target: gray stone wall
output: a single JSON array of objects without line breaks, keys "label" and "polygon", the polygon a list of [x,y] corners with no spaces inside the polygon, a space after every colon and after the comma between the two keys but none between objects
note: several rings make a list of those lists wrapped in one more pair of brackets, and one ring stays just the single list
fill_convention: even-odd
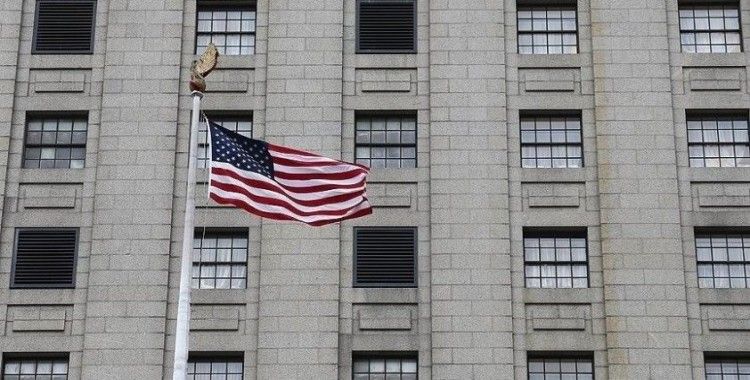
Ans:
[{"label": "gray stone wall", "polygon": [[672,114],[666,10],[663,5],[648,1],[628,1],[615,8],[608,1],[592,1],[592,39],[595,49],[593,57],[594,71],[601,229],[605,302],[604,310],[607,326],[608,375],[613,378],[686,378],[690,377],[684,267],[681,240],[677,173],[675,165],[675,144]]},{"label": "gray stone wall", "polygon": [[500,2],[440,1],[430,3],[430,63],[431,239],[432,327],[433,377],[443,379],[486,379],[507,378],[511,376],[513,359],[508,198],[506,139],[504,30],[499,20],[503,19],[503,6]]},{"label": "gray stone wall", "polygon": [[[319,229],[261,220],[237,210],[217,206],[206,199],[206,169],[198,170],[196,227],[245,229],[249,240],[247,289],[193,290],[191,352],[243,352],[245,379],[351,379],[353,352],[392,351],[418,352],[420,379],[526,379],[528,352],[592,352],[597,378],[703,379],[703,352],[750,351],[746,290],[698,289],[694,241],[695,227],[750,225],[750,176],[741,168],[702,169],[688,167],[685,110],[704,109],[748,110],[748,54],[681,54],[677,0],[577,0],[579,55],[518,55],[515,0],[417,0],[417,52],[413,54],[356,54],[356,1],[258,0],[255,55],[222,57],[202,103],[207,113],[252,113],[254,137],[354,161],[354,120],[358,111],[407,111],[417,113],[417,169],[373,169],[367,189],[375,209],[372,216]],[[191,100],[185,80],[195,51],[196,1],[99,0],[93,55],[31,55],[36,1],[8,0],[0,4],[0,200],[0,352],[70,352],[70,379],[171,378],[180,259]],[[75,289],[8,290],[16,227],[73,226],[81,229]],[[418,288],[365,289],[352,286],[354,226],[406,226],[418,228]],[[589,289],[528,289],[524,287],[523,231],[525,227],[579,227],[588,231]],[[86,112],[90,121],[85,169],[21,169],[24,130],[29,114],[57,110]],[[531,110],[581,111],[585,167],[573,169],[530,169],[521,167],[519,114]],[[746,48],[750,40],[750,0],[740,0]]]}]

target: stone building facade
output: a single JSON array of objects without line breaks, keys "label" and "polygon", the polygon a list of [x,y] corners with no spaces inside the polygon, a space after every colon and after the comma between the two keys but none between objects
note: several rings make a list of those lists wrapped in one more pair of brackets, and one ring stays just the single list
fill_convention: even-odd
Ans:
[{"label": "stone building facade", "polygon": [[[321,228],[263,220],[206,200],[206,168],[199,169],[195,243],[216,255],[227,240],[242,254],[232,261],[231,279],[220,279],[217,265],[194,281],[190,344],[192,372],[216,371],[229,379],[540,379],[676,379],[727,378],[750,370],[750,144],[748,140],[750,1],[641,0],[235,0],[5,0],[0,3],[0,291],[0,349],[4,379],[17,379],[23,371],[65,379],[171,379],[191,101],[186,79],[199,44],[222,37],[220,66],[208,79],[204,112],[257,138],[349,160],[371,160],[368,193],[376,211],[371,216]],[[357,231],[373,231],[374,226],[413,233],[413,284],[359,286]],[[86,40],[66,16],[86,24],[88,11],[91,41]],[[67,284],[50,280],[50,273],[69,275]],[[395,144],[385,137],[393,121]]]}]

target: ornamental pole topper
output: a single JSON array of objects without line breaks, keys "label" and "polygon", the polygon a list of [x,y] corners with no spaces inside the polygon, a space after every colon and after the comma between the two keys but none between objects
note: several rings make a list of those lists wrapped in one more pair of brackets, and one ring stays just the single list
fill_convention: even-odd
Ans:
[{"label": "ornamental pole topper", "polygon": [[198,59],[193,62],[190,69],[191,71],[191,78],[189,84],[191,92],[192,91],[204,92],[206,88],[206,83],[204,78],[217,66],[219,53],[216,47],[213,43],[209,43],[206,49]]}]

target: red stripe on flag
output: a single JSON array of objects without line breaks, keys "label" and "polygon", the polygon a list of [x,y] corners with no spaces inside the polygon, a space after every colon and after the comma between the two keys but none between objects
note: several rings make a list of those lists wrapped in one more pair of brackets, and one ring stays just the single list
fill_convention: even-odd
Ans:
[{"label": "red stripe on flag", "polygon": [[[210,198],[220,204],[231,205],[245,210],[253,214],[266,218],[277,220],[286,220],[291,221],[298,220],[286,214],[269,212],[261,210],[241,200],[221,197],[211,192]],[[306,224],[314,226],[321,226],[368,215],[372,213],[372,208],[369,207],[343,217],[312,222],[307,222]]]},{"label": "red stripe on flag", "polygon": [[[332,202],[322,202],[317,201],[318,204],[309,206],[305,205],[301,205],[301,206],[313,208],[317,207],[319,209],[315,211],[304,211],[298,208],[291,202],[275,198],[267,197],[251,193],[249,190],[241,186],[214,181],[211,186],[213,188],[217,188],[223,191],[237,193],[249,198],[256,202],[283,207],[294,213],[302,216],[325,215],[340,215],[342,214],[341,210],[325,210],[320,206],[334,206],[345,202],[342,201]],[[360,196],[357,196],[348,198],[346,201],[350,201]]]}]

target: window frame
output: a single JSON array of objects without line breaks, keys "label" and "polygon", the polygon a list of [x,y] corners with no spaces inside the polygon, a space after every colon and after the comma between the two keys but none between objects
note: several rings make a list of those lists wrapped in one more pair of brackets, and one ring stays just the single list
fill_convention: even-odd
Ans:
[{"label": "window frame", "polygon": [[[358,226],[353,227],[352,268],[352,288],[419,288],[419,262],[418,258],[419,254],[418,238],[419,228],[415,226]],[[358,255],[357,242],[357,231],[369,229],[405,230],[413,230],[413,271],[414,283],[397,283],[393,282],[384,284],[358,281],[358,270],[357,259]]]},{"label": "window frame", "polygon": [[[588,228],[584,227],[580,228],[576,227],[554,227],[550,228],[542,227],[525,227],[523,230],[522,245],[524,284],[524,289],[538,289],[542,290],[557,289],[587,289],[591,288],[591,275],[588,232]],[[539,261],[528,261],[526,257],[526,238],[549,238],[556,239],[560,238],[575,239],[583,239],[585,244],[585,262],[581,261],[574,261],[571,254],[571,261],[545,261],[541,260],[541,255]],[[529,287],[528,282],[529,278],[526,271],[528,266],[539,266],[541,275],[541,267],[545,265],[551,265],[557,267],[563,265],[569,265],[571,268],[571,287],[561,287],[557,286],[557,280],[561,278],[568,278],[558,276],[556,269],[555,279],[556,287],[543,287],[541,281],[545,277],[540,277],[540,287]],[[573,285],[573,279],[580,278],[572,276],[573,266],[580,266],[585,264],[586,270],[586,288],[578,288]],[[554,253],[558,254],[556,248]]]},{"label": "window frame", "polygon": [[[414,167],[404,167],[400,164],[405,160],[410,160],[410,158],[399,157],[399,167],[387,167],[387,155],[383,158],[386,162],[386,166],[381,168],[373,168],[372,165],[373,156],[366,158],[370,164],[366,166],[373,170],[409,170],[419,168],[419,124],[418,113],[416,110],[412,111],[408,110],[398,110],[394,111],[355,111],[353,134],[354,149],[353,154],[354,163],[358,162],[357,147],[370,148],[400,148],[398,149],[410,148],[414,148]],[[386,119],[386,123],[389,117],[398,117],[402,126],[404,118],[414,118],[414,143],[378,143],[357,143],[357,124],[361,118],[368,118],[371,124],[374,117],[382,117]],[[403,135],[404,129],[399,129],[399,133],[400,140]],[[373,132],[372,127],[368,131]]]},{"label": "window frame", "polygon": [[[680,0],[678,3],[678,16],[677,24],[679,36],[680,49],[680,53],[685,54],[740,54],[745,52],[744,44],[743,31],[742,9],[739,1],[717,1],[713,2],[709,1],[692,1]],[[720,6],[723,9],[728,6],[736,6],[738,13],[738,29],[710,29],[710,21],[709,24],[709,29],[704,30],[694,29],[683,29],[679,12],[685,8],[690,8],[694,11],[696,7],[703,7],[707,9]],[[723,46],[727,47],[726,40],[726,33],[735,31],[739,33],[739,52],[693,52],[685,51],[682,41],[682,33],[691,33],[695,34],[700,33],[724,33],[725,41]],[[723,16],[722,20],[727,20]],[[713,46],[709,41],[709,46]]]},{"label": "window frame", "polygon": [[[353,351],[351,357],[351,379],[354,380],[356,374],[354,369],[356,360],[361,360],[365,359],[369,361],[375,359],[398,359],[402,362],[407,359],[413,359],[416,363],[416,370],[415,375],[417,380],[419,379],[419,374],[420,364],[418,351]],[[399,376],[403,375],[403,372],[399,372]],[[373,374],[368,371],[367,375]]]},{"label": "window frame", "polygon": [[[530,362],[533,360],[556,360],[560,361],[565,360],[589,360],[591,364],[591,372],[592,380],[596,378],[596,369],[595,356],[593,352],[583,351],[567,351],[563,352],[559,351],[527,351],[526,364],[526,375],[527,380],[531,380]],[[575,375],[579,375],[577,371]],[[546,370],[544,374],[546,375]]]},{"label": "window frame", "polygon": [[[750,166],[739,166],[736,164],[738,159],[743,157],[734,156],[731,158],[735,160],[735,166],[721,166],[721,146],[730,146],[745,145],[750,151],[750,111],[747,109],[687,109],[685,112],[685,136],[687,147],[687,152],[688,167],[692,168],[701,169],[710,168],[714,169],[737,168],[745,168]],[[714,121],[718,123],[722,118],[738,119],[742,118],[747,125],[748,141],[743,143],[731,142],[720,142],[717,135],[717,142],[691,142],[690,135],[689,122],[698,120],[702,123],[705,121]],[[692,166],[692,160],[694,159],[691,155],[690,148],[696,146],[704,147],[709,145],[715,145],[719,146],[719,156],[714,158],[719,160],[719,166],[706,166],[705,162],[708,157],[705,154],[705,150],[703,150],[703,155],[695,158],[703,161],[704,166]],[[702,127],[699,131],[706,131]],[[717,131],[721,130],[717,126]]]},{"label": "window frame", "polygon": [[[356,0],[355,19],[355,54],[414,54],[418,53],[418,0]],[[390,50],[368,49],[362,49],[360,46],[360,24],[361,4],[362,2],[371,3],[406,3],[411,2],[413,6],[413,23],[412,27],[413,35],[413,49],[394,49]]]},{"label": "window frame", "polygon": [[[517,1],[515,13],[516,11],[516,54],[521,55],[576,55],[581,54],[580,43],[580,24],[579,11],[577,1],[555,1],[548,3],[522,2]],[[521,53],[520,35],[525,34],[532,35],[533,40],[533,33],[544,33],[548,35],[553,34],[563,35],[572,32],[563,30],[557,31],[553,31],[547,30],[538,32],[534,31],[521,31],[519,27],[519,12],[528,10],[532,11],[535,9],[540,10],[542,7],[545,11],[545,20],[550,20],[546,16],[546,12],[551,8],[572,8],[575,14],[575,19],[576,53],[533,53],[533,48],[531,53]],[[548,52],[550,46],[548,42],[546,45]],[[564,48],[564,42],[561,46]]]},{"label": "window frame", "polygon": [[[25,118],[20,167],[23,170],[82,170],[86,169],[86,156],[88,153],[89,134],[91,125],[88,111],[69,111],[61,112],[44,111],[40,112],[28,112]],[[59,125],[60,120],[68,120],[75,122],[78,118],[86,121],[86,141],[82,144],[73,144],[71,138],[71,144],[46,144],[42,143],[29,145],[29,124],[33,121],[40,121],[42,122],[46,119],[55,119]],[[26,167],[25,165],[27,152],[28,148],[55,148],[65,148],[72,149],[81,147],[84,149],[83,164],[82,168],[74,168],[70,167],[73,158],[68,158],[68,168],[58,168]],[[41,166],[41,157],[35,161],[39,161]],[[55,129],[56,134],[60,129]],[[56,162],[56,159],[51,160]]]},{"label": "window frame", "polygon": [[[574,169],[582,169],[586,167],[584,137],[584,126],[582,114],[580,110],[559,110],[554,111],[546,110],[523,110],[519,112],[518,131],[520,166],[523,169],[554,169],[559,170]],[[523,143],[523,133],[522,124],[525,119],[533,119],[535,124],[540,119],[552,119],[554,118],[577,118],[580,126],[579,132],[580,134],[580,143],[553,143],[550,139],[550,143],[541,143],[537,142],[531,143]],[[561,145],[566,147],[566,166],[557,168],[553,166],[547,167],[538,167],[540,166],[530,167],[524,166],[523,147],[534,147],[536,152],[536,147],[552,147]],[[567,166],[567,160],[572,159],[567,154],[567,147],[579,147],[581,164],[579,167],[575,167]],[[552,166],[554,158],[550,155],[550,162]],[[536,162],[540,159],[538,155],[533,158]],[[538,131],[535,127],[534,132]]]},{"label": "window frame", "polygon": [[[694,227],[693,241],[695,258],[697,288],[702,289],[726,290],[737,289],[750,289],[750,255],[746,259],[743,251],[743,257],[745,261],[731,261],[727,250],[727,261],[701,261],[698,257],[698,246],[697,241],[699,237],[707,238],[711,239],[714,236],[722,236],[728,239],[729,236],[738,235],[743,238],[743,246],[739,248],[745,249],[744,242],[746,235],[750,241],[750,229],[742,227],[731,227],[727,228],[713,227]],[[745,282],[745,287],[733,287],[731,281],[731,265],[743,265],[745,274],[744,278]],[[715,286],[717,277],[713,274],[713,266],[717,264],[722,264],[727,265],[727,271],[728,277],[726,277],[729,286],[725,287],[719,287]],[[701,265],[711,265],[712,273],[711,277],[701,277],[699,269]],[[714,286],[708,287],[701,287],[701,278],[710,278]],[[713,260],[713,246],[711,246],[711,255]],[[750,248],[750,243],[747,247]],[[720,279],[725,277],[718,277]]]},{"label": "window frame", "polygon": [[[80,242],[80,228],[76,227],[15,227],[14,236],[10,276],[10,280],[9,289],[75,289],[77,278],[77,265],[79,256]],[[55,284],[51,283],[39,284],[17,284],[15,275],[18,255],[18,250],[19,234],[24,231],[44,231],[42,230],[75,231],[75,245],[72,260],[73,262],[71,284]]]},{"label": "window frame", "polygon": [[[197,262],[191,253],[191,289],[196,290],[214,291],[215,290],[244,290],[248,288],[249,272],[250,241],[249,236],[249,230],[246,228],[220,228],[196,227],[194,230],[194,240],[199,238],[201,242],[200,252],[204,251],[203,243],[210,233],[211,238],[219,239],[223,237],[237,238],[241,235],[247,243],[244,264],[245,272],[244,282],[245,286],[240,288],[235,288],[231,286],[231,281],[239,278],[231,277],[232,268],[236,266],[241,266],[240,261],[234,261],[222,262],[218,261],[204,262],[199,257]],[[197,263],[199,271],[204,263],[208,266],[213,266],[215,272],[217,266],[225,265],[230,267],[230,277],[226,279],[229,281],[230,287],[226,288],[216,288],[216,281],[219,279],[214,272],[214,277],[193,277],[193,268]],[[213,279],[214,283],[214,288],[204,288],[199,286],[202,279]],[[198,282],[198,287],[192,288],[192,282],[196,278]],[[197,249],[193,246],[193,252]],[[218,250],[217,246],[212,248]]]},{"label": "window frame", "polygon": [[[239,34],[241,36],[244,34],[253,36],[253,54],[222,54],[227,56],[238,57],[248,57],[256,55],[257,45],[258,10],[257,1],[253,0],[227,1],[216,1],[198,0],[196,4],[195,19],[193,54],[198,55],[203,53],[197,51],[199,34],[205,34],[210,36],[215,35]],[[199,13],[206,10],[215,11],[247,11],[242,7],[247,7],[255,13],[254,28],[254,33],[240,32],[235,33],[226,31],[222,32],[216,32],[212,30],[211,32],[198,32]],[[240,49],[243,47],[240,42]]]},{"label": "window frame", "polygon": [[71,379],[70,362],[70,352],[5,352],[2,356],[2,366],[0,366],[0,378],[4,379],[6,375],[5,370],[6,366],[9,361],[33,361],[36,363],[34,377],[39,376],[36,372],[36,367],[39,361],[46,360],[53,361],[58,360],[60,361],[65,360],[67,369],[66,379]]},{"label": "window frame", "polygon": [[[228,363],[233,362],[239,362],[242,366],[242,370],[241,379],[245,380],[245,361],[244,352],[240,351],[228,351],[224,352],[212,351],[190,351],[188,356],[186,374],[189,374],[189,367],[191,363],[195,363],[197,361],[208,361],[212,363],[217,362],[224,362]],[[192,378],[195,378],[197,374],[193,373]]]},{"label": "window frame", "polygon": [[75,0],[76,2],[85,3],[89,2],[93,3],[94,9],[93,7],[91,28],[90,49],[86,50],[75,50],[55,51],[41,50],[37,48],[37,40],[39,24],[39,12],[40,8],[39,3],[43,1],[50,2],[65,2],[68,0],[35,0],[33,32],[31,48],[31,55],[91,55],[94,53],[96,32],[98,0]]}]

